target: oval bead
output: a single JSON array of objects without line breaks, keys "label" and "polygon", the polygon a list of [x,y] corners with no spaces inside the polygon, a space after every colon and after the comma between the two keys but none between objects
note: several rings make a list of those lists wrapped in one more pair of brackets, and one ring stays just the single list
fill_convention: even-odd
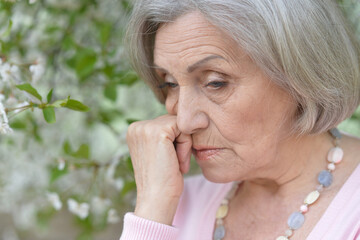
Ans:
[{"label": "oval bead", "polygon": [[223,217],[227,216],[228,212],[228,205],[221,205],[218,209],[216,214],[216,218],[225,218]]},{"label": "oval bead", "polygon": [[291,214],[288,220],[288,225],[290,228],[291,229],[295,230],[300,228],[303,224],[305,220],[305,218],[303,214],[299,212],[293,212],[295,213]]},{"label": "oval bead", "polygon": [[318,176],[318,180],[320,184],[321,184],[325,187],[326,187],[330,186],[333,180],[333,176],[332,175],[329,171],[325,170],[324,170],[320,172]]},{"label": "oval bead", "polygon": [[320,194],[318,191],[314,191],[310,193],[309,193],[306,198],[305,197],[304,203],[309,205],[312,204],[319,198]]},{"label": "oval bead", "polygon": [[329,162],[332,163],[337,163],[341,162],[341,161],[343,158],[344,154],[343,150],[339,147],[335,147],[331,149],[328,154],[328,158],[327,156]]},{"label": "oval bead", "polygon": [[225,237],[225,230],[224,226],[220,226],[216,228],[214,234],[214,239],[221,239]]},{"label": "oval bead", "polygon": [[279,237],[275,239],[277,240],[288,240],[288,238],[284,236],[279,236]]}]

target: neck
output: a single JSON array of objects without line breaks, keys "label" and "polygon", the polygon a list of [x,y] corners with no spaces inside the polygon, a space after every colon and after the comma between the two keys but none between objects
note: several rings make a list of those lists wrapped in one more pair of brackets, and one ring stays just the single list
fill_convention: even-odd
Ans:
[{"label": "neck", "polygon": [[277,149],[278,153],[271,165],[260,174],[265,177],[248,179],[242,183],[241,191],[245,194],[258,196],[280,198],[284,200],[290,199],[297,196],[300,192],[307,192],[317,184],[316,179],[317,175],[321,170],[326,168],[326,159],[328,151],[333,147],[333,139],[329,132],[317,135],[309,135],[285,140],[283,145]]}]

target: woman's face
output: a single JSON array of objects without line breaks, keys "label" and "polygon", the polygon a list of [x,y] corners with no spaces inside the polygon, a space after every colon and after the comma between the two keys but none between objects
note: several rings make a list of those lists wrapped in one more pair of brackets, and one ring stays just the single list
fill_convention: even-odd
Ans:
[{"label": "woman's face", "polygon": [[162,25],[156,35],[154,54],[154,65],[157,73],[164,82],[161,87],[165,87],[167,92],[166,108],[169,113],[177,116],[177,124],[181,132],[192,135],[194,154],[206,178],[215,182],[224,182],[262,177],[266,177],[276,164],[281,146],[292,125],[292,120],[296,107],[291,97],[284,91],[272,83],[244,52],[240,49],[232,39],[206,21],[201,14],[194,12],[178,18],[175,22]]}]

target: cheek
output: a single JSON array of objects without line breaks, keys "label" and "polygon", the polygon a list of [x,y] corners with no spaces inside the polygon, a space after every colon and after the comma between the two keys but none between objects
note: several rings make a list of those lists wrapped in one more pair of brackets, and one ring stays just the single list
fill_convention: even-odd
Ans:
[{"label": "cheek", "polygon": [[217,124],[222,135],[228,140],[233,143],[243,144],[257,137],[263,130],[264,126],[266,123],[265,119],[266,119],[264,108],[255,98],[251,97],[244,97],[244,100],[235,100],[227,103],[226,106],[221,108],[221,113],[219,114],[220,118],[219,124]]},{"label": "cheek", "polygon": [[266,91],[266,94],[256,94],[258,95],[243,94],[240,96],[235,96],[233,100],[229,101],[218,110],[222,112],[219,115],[220,120],[218,124],[219,129],[223,136],[232,143],[251,146],[257,146],[259,142],[263,142],[266,137],[270,135],[275,136],[283,133],[283,131],[288,131],[290,127],[290,122],[285,120],[289,114],[292,104],[288,101],[284,101],[288,98],[281,92]]}]

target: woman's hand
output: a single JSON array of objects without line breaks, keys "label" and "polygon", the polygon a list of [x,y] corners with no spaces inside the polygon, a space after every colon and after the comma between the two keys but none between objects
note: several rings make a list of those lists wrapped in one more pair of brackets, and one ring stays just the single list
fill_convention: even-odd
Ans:
[{"label": "woman's hand", "polygon": [[133,123],[129,127],[127,135],[127,140],[134,169],[137,188],[137,200],[136,204],[135,215],[158,222],[171,225],[174,217],[179,200],[183,190],[184,182],[182,174],[189,170],[192,143],[191,136],[183,134],[179,131],[176,122],[176,116],[172,115],[165,115],[152,120],[142,121]]}]

